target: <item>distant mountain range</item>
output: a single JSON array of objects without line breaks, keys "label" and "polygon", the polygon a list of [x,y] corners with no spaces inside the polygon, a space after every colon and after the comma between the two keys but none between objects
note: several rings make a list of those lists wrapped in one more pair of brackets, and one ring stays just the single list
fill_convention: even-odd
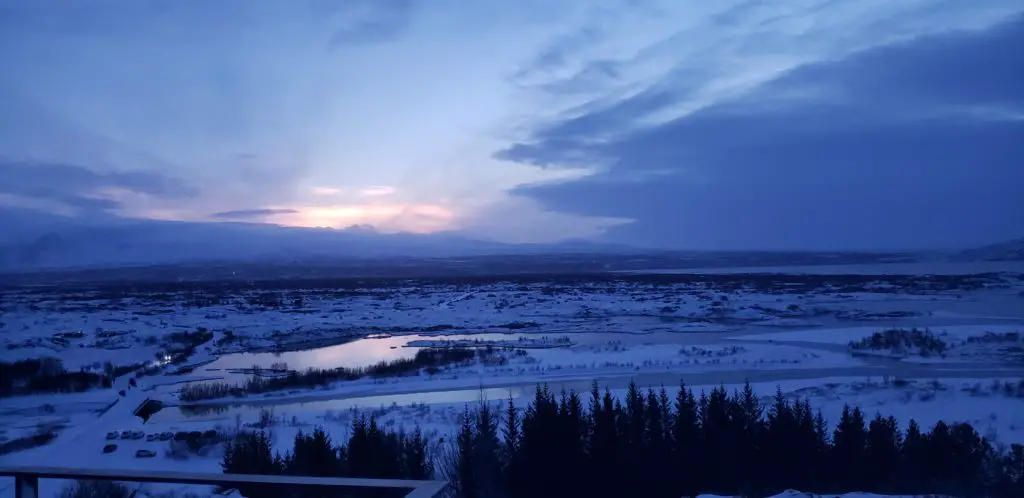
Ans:
[{"label": "distant mountain range", "polygon": [[573,252],[593,253],[630,252],[629,247],[586,241],[570,241],[557,244],[509,244],[471,239],[454,233],[412,234],[385,234],[366,227],[353,227],[349,229],[301,228],[265,224],[225,222],[183,222],[150,220],[108,219],[100,221],[81,220],[24,210],[0,210],[0,226],[6,227],[0,237],[0,269],[18,271],[49,268],[75,268],[110,267],[214,261],[249,261],[261,259],[279,259],[296,260],[327,257],[372,258],[405,256],[432,257]]},{"label": "distant mountain range", "polygon": [[[623,245],[577,240],[553,244],[509,244],[473,239],[453,232],[426,234],[386,234],[361,226],[344,229],[301,228],[255,223],[221,222],[185,222],[112,218],[98,219],[72,218],[29,210],[0,208],[0,271],[19,272],[47,269],[106,268],[213,262],[309,262],[346,259],[415,257],[421,259],[503,255],[516,256],[567,254],[620,255],[657,255],[674,266],[689,267],[693,261],[708,259],[710,253],[686,253],[678,251],[652,251]],[[983,247],[954,253],[900,253],[899,260],[938,261],[1024,261],[1024,237]],[[760,254],[752,252],[745,256],[731,253],[721,261],[723,267],[744,262],[752,264],[764,259],[778,265],[791,259],[802,264],[822,263],[809,254],[795,253],[781,260],[772,253]],[[825,260],[848,261],[853,254],[836,253]],[[866,261],[875,261],[882,254],[862,256]]]}]

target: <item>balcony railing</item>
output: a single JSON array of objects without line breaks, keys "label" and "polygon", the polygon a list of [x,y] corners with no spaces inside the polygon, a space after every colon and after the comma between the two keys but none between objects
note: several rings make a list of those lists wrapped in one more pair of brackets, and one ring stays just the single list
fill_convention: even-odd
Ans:
[{"label": "balcony railing", "polygon": [[273,486],[296,486],[329,487],[356,489],[393,488],[410,490],[406,498],[431,498],[437,496],[448,484],[442,481],[348,478],[335,478],[271,475],[229,474],[151,471],[107,469],[89,469],[46,467],[0,467],[0,476],[14,476],[16,483],[16,498],[38,498],[39,479],[72,479],[210,485],[218,485],[229,488],[235,488],[243,485],[254,484]]}]

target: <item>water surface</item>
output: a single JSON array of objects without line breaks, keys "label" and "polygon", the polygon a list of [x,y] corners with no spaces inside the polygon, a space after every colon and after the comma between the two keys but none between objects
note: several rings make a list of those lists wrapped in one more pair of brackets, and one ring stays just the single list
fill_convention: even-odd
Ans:
[{"label": "water surface", "polygon": [[[247,369],[256,366],[268,368],[277,363],[286,363],[289,370],[304,370],[310,368],[335,368],[339,367],[354,368],[366,367],[379,362],[411,358],[422,348],[416,347],[404,347],[408,342],[416,340],[457,340],[464,339],[485,341],[514,340],[531,334],[511,333],[485,333],[481,334],[432,336],[420,335],[411,335],[364,338],[341,344],[313,349],[283,352],[235,353],[223,355],[203,368],[207,370]],[[532,334],[533,338],[537,338],[544,334]]]}]

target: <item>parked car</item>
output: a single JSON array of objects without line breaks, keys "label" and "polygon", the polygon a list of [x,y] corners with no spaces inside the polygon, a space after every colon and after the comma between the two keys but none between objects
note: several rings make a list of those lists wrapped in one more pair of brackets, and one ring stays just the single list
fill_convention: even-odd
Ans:
[{"label": "parked car", "polygon": [[132,434],[131,438],[135,440],[141,439],[145,437],[145,433],[141,431],[133,431]]},{"label": "parked car", "polygon": [[151,458],[156,456],[156,452],[149,450],[141,449],[136,451],[136,455],[135,453],[136,458]]},{"label": "parked car", "polygon": [[155,441],[157,438],[157,434],[150,434],[146,435],[146,441]]},{"label": "parked car", "polygon": [[121,439],[131,439],[132,435],[132,431],[125,431],[121,432]]},{"label": "parked car", "polygon": [[174,433],[170,432],[164,432],[158,435],[158,437],[160,441],[165,441],[170,440],[173,436],[174,438]]},{"label": "parked car", "polygon": [[113,452],[117,450],[117,445],[115,444],[108,444],[104,446],[103,450],[102,450],[104,454],[108,454]]},{"label": "parked car", "polygon": [[118,438],[119,434],[118,432],[114,431],[107,433],[106,438],[108,440],[113,440]]}]

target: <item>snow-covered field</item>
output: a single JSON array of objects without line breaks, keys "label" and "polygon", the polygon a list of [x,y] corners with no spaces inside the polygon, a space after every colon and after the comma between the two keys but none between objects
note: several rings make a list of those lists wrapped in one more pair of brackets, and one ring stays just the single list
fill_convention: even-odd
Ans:
[{"label": "snow-covered field", "polygon": [[898,336],[922,335],[941,344],[942,351],[923,350],[919,347],[899,345],[886,347],[880,344],[885,341],[878,339],[879,347],[870,347],[871,337],[881,331],[878,327],[828,328],[739,336],[731,337],[736,340],[756,342],[838,345],[850,345],[851,351],[858,356],[875,356],[915,363],[936,363],[973,362],[985,364],[1008,362],[1012,364],[1024,363],[1024,333],[1019,325],[995,325],[960,325],[913,328],[887,327],[891,335]]},{"label": "snow-covered field", "polygon": [[[938,420],[971,422],[983,435],[1002,443],[1024,443],[1024,396],[1017,383],[1024,375],[1024,360],[1006,352],[1016,346],[1002,343],[999,354],[977,344],[986,333],[1024,332],[1024,281],[1013,275],[936,277],[914,276],[719,276],[705,280],[688,276],[633,276],[617,279],[496,281],[473,284],[414,282],[376,286],[278,290],[230,289],[136,291],[36,289],[6,291],[0,298],[0,362],[55,356],[69,369],[150,364],[154,374],[139,377],[135,388],[127,387],[131,374],[117,378],[113,388],[66,394],[39,394],[0,398],[0,444],[52,429],[58,436],[47,445],[0,455],[0,465],[49,465],[220,471],[218,448],[204,455],[174,455],[167,440],[106,439],[111,431],[229,431],[272,413],[274,438],[288,442],[296,431],[323,424],[336,439],[343,439],[354,414],[374,413],[385,426],[422,427],[437,441],[451,433],[466,403],[484,397],[496,403],[510,396],[524,404],[537,383],[585,391],[594,378],[618,395],[631,379],[643,387],[676,386],[681,379],[701,389],[750,381],[759,395],[770,396],[778,386],[791,396],[807,398],[832,421],[846,403],[927,426]],[[410,358],[421,348],[450,344],[496,349],[501,360],[447,366],[428,374],[335,382],[326,387],[298,388],[243,397],[205,400],[192,406],[177,399],[180,388],[192,382],[243,382],[250,368],[301,370],[306,368],[363,367],[384,360]],[[847,344],[888,328],[916,328],[932,331],[951,344],[950,354],[936,362],[852,354]],[[131,412],[149,397],[169,405],[145,423]],[[181,332],[209,332],[208,340],[185,349]],[[1,481],[0,496],[14,495],[8,481]],[[157,452],[153,458],[135,458],[142,448]],[[187,357],[168,364],[171,354],[184,350]],[[111,442],[119,446],[112,454],[101,450]],[[166,491],[174,487],[147,485],[145,489]]]},{"label": "snow-covered field", "polygon": [[[783,341],[845,345],[852,341],[859,340],[880,330],[879,326],[865,327],[828,328],[734,336],[732,339],[752,341]],[[1024,326],[1011,324],[1003,325],[943,325],[931,327],[925,329],[944,339],[965,340],[974,337],[982,336],[986,333],[1024,332]]]}]

